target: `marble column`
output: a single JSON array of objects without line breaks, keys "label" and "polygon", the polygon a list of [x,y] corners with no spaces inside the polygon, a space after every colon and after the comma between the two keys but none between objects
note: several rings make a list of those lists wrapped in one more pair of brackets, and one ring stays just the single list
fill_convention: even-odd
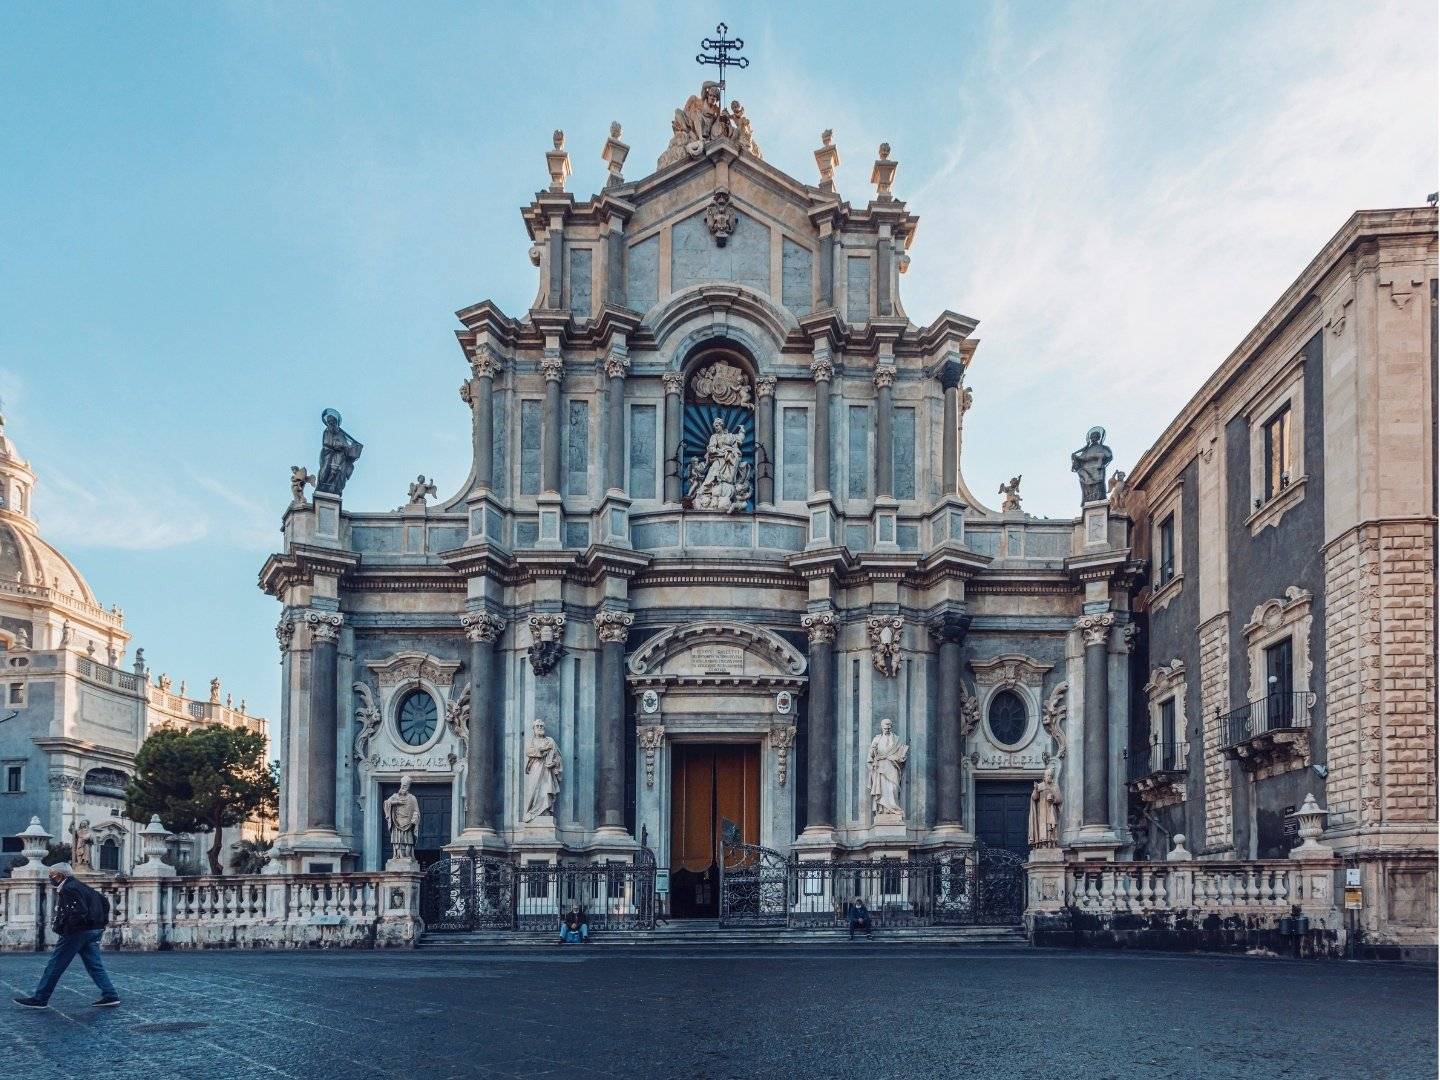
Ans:
[{"label": "marble column", "polygon": [[497,721],[494,693],[495,673],[495,645],[505,626],[504,620],[492,614],[482,612],[462,614],[461,622],[470,644],[470,715],[468,729],[468,751],[465,796],[464,830],[495,831],[495,813]]},{"label": "marble column", "polygon": [[759,459],[757,463],[758,483],[757,488],[758,504],[773,505],[775,483],[774,470],[775,460],[775,392],[777,381],[774,376],[761,376],[756,379],[757,408],[756,412],[757,452]]},{"label": "marble column", "polygon": [[627,349],[623,341],[612,341],[605,365],[607,380],[607,399],[608,417],[605,478],[606,489],[612,491],[623,491],[626,486],[624,475],[625,445],[624,384],[630,365]]},{"label": "marble column", "polygon": [[946,364],[940,376],[944,392],[944,401],[940,495],[944,497],[958,493],[958,469],[961,380],[963,376],[963,368],[958,364]]},{"label": "marble column", "polygon": [[893,474],[893,436],[892,432],[893,412],[892,388],[896,373],[894,363],[877,366],[874,376],[877,395],[876,450],[876,475],[875,490],[877,498],[892,498],[894,493]]},{"label": "marble column", "polygon": [[661,375],[665,391],[664,406],[664,498],[667,503],[679,503],[683,493],[681,474],[680,448],[682,425],[682,402],[683,376],[677,372],[668,372]]},{"label": "marble column", "polygon": [[807,710],[808,743],[807,756],[807,830],[834,828],[836,821],[836,768],[835,666],[834,645],[838,629],[838,618],[833,612],[814,612],[803,617],[802,622],[809,638],[809,684]]},{"label": "marble column", "polygon": [[938,680],[934,721],[936,725],[936,827],[961,827],[963,818],[962,777],[963,740],[961,705],[965,697],[961,680],[962,666],[962,646],[966,629],[966,619],[954,615],[943,617],[929,628],[938,641]]},{"label": "marble column", "polygon": [[635,617],[624,610],[603,609],[594,616],[594,624],[600,643],[600,659],[597,683],[596,738],[596,800],[595,813],[597,830],[612,834],[625,832],[625,701],[624,656],[625,642]]},{"label": "marble column", "polygon": [[311,681],[309,690],[310,706],[308,733],[308,800],[306,810],[306,830],[336,831],[336,803],[338,716],[338,640],[343,620],[340,613],[310,610],[305,613],[304,622],[311,635]]},{"label": "marble column", "polygon": [[560,485],[561,437],[563,418],[561,387],[564,366],[562,357],[547,355],[541,362],[541,369],[545,382],[542,458],[542,493],[558,494]]},{"label": "marble column", "polygon": [[501,367],[499,355],[482,345],[472,357],[471,364],[473,377],[462,390],[462,396],[471,406],[473,413],[473,449],[477,486],[486,489],[493,489],[493,397],[494,379]]},{"label": "marble column", "polygon": [[1116,618],[1112,612],[1081,616],[1075,625],[1082,635],[1084,646],[1083,719],[1084,725],[1082,781],[1083,785],[1082,826],[1110,827],[1110,781],[1108,654],[1109,635]]},{"label": "marble column", "polygon": [[816,343],[811,368],[816,387],[815,405],[814,448],[813,454],[814,472],[814,493],[831,492],[830,451],[830,395],[833,376],[833,363],[831,350],[827,344]]}]

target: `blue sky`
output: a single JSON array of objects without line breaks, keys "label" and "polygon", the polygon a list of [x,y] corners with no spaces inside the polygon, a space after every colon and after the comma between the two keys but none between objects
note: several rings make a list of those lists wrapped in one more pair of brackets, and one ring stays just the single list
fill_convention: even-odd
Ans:
[{"label": "blue sky", "polygon": [[10,432],[42,477],[35,504],[45,534],[75,559],[104,603],[119,603],[153,667],[202,689],[213,673],[267,716],[277,713],[276,604],[255,588],[255,572],[276,544],[291,463],[316,464],[320,409],[335,405],[366,448],[345,501],[356,508],[393,508],[422,469],[448,494],[467,474],[468,419],[454,391],[466,371],[453,336],[453,311],[487,297],[519,315],[536,291],[518,208],[543,186],[551,130],[566,130],[581,195],[603,184],[601,150],[611,119],[623,123],[633,177],[650,167],[669,136],[669,116],[703,77],[692,56],[720,16],[745,40],[752,67],[730,78],[769,161],[809,181],[820,130],[835,129],[841,194],[864,203],[876,145],[889,140],[900,165],[896,191],[922,219],[902,293],[912,319],[923,324],[947,306],[981,320],[963,468],[981,499],[1019,472],[1028,511],[1062,516],[1077,509],[1068,457],[1092,422],[1107,425],[1119,466],[1126,468],[1355,208],[1420,204],[1437,185],[1436,15],[1433,3],[1315,3],[689,4],[6,3],[0,19],[0,380]]}]

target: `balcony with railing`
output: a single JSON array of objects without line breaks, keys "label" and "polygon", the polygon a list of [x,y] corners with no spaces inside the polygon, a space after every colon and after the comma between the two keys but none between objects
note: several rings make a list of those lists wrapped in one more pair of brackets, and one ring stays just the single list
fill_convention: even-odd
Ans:
[{"label": "balcony with railing", "polygon": [[1310,714],[1317,697],[1312,691],[1275,692],[1249,702],[1221,717],[1223,751],[1227,757],[1241,761],[1243,767],[1253,771],[1290,760],[1304,760],[1308,758]]},{"label": "balcony with railing", "polygon": [[1150,744],[1147,752],[1134,752],[1130,754],[1128,776],[1130,786],[1139,798],[1148,805],[1163,806],[1183,801],[1185,797],[1185,780],[1187,775],[1186,743],[1169,741]]}]

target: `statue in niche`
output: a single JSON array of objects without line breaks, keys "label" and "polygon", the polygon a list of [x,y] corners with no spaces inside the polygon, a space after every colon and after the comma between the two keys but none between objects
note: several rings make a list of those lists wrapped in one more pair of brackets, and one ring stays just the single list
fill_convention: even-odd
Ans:
[{"label": "statue in niche", "polygon": [[324,425],[319,473],[314,485],[316,491],[340,496],[353,471],[355,462],[363,451],[363,446],[341,428],[341,415],[335,409],[325,409],[321,415]]},{"label": "statue in niche", "polygon": [[900,789],[902,776],[908,755],[908,746],[902,743],[893,732],[893,720],[886,718],[881,720],[881,732],[872,739],[867,758],[868,786],[874,819],[880,823],[895,823],[903,820],[903,810],[900,804]]},{"label": "statue in niche", "polygon": [[740,367],[723,360],[718,360],[701,368],[691,380],[691,389],[697,402],[709,401],[721,406],[737,406],[754,411],[754,404],[750,383],[745,373]]},{"label": "statue in niche", "polygon": [[741,447],[744,437],[743,421],[732,431],[728,431],[722,418],[717,416],[712,423],[712,432],[704,454],[705,472],[691,499],[691,509],[731,513],[745,506],[750,496],[752,467],[742,460]]},{"label": "statue in niche", "polygon": [[547,735],[544,722],[536,718],[532,727],[533,735],[525,743],[525,808],[523,820],[529,822],[545,816],[553,819],[555,803],[563,775],[563,762],[555,740]]},{"label": "statue in niche", "polygon": [[71,828],[71,861],[73,866],[77,871],[93,869],[92,852],[93,837],[89,820],[81,817]]},{"label": "statue in niche", "polygon": [[415,843],[420,819],[420,811],[417,798],[410,792],[411,778],[406,774],[401,777],[399,790],[388,798],[383,805],[383,813],[388,828],[393,860],[413,860]]},{"label": "statue in niche", "polygon": [[1016,475],[1007,483],[1002,483],[999,488],[999,494],[1003,497],[1001,508],[1002,512],[1021,511],[1021,497],[1019,492],[1022,476]]},{"label": "statue in niche", "polygon": [[1103,427],[1095,426],[1088,431],[1086,445],[1072,454],[1072,471],[1078,475],[1082,491],[1082,502],[1087,503],[1106,501],[1106,470],[1113,458],[1113,452],[1103,442],[1106,433]]},{"label": "statue in niche", "polygon": [[1035,784],[1032,791],[1028,823],[1028,840],[1032,848],[1056,846],[1057,840],[1059,810],[1062,800],[1060,791],[1055,779],[1055,766],[1052,762],[1046,768],[1042,779]]}]

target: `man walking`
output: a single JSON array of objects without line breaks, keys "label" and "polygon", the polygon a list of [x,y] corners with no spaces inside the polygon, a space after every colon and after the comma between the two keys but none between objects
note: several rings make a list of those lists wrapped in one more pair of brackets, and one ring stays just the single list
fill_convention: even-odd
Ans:
[{"label": "man walking", "polygon": [[49,879],[57,888],[52,928],[59,937],[38,987],[33,996],[13,998],[18,1005],[30,1008],[46,1008],[60,978],[77,954],[102,994],[93,1006],[117,1006],[120,999],[101,961],[99,943],[109,917],[109,905],[104,896],[75,877],[71,865],[63,862],[49,867]]}]

